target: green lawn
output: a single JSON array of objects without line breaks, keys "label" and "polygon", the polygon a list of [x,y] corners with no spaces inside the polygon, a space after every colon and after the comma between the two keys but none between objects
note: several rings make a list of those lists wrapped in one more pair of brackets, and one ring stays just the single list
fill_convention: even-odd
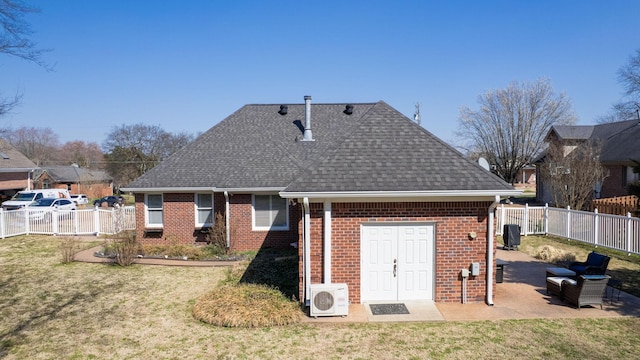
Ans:
[{"label": "green lawn", "polygon": [[333,324],[322,323],[251,329],[221,328],[199,322],[191,316],[192,305],[203,293],[216,288],[225,275],[224,268],[171,267],[134,265],[129,267],[81,263],[61,264],[60,237],[25,236],[0,240],[0,358],[15,359],[465,359],[473,358],[587,359],[624,359],[635,358],[640,347],[640,318],[530,320],[457,322]]}]

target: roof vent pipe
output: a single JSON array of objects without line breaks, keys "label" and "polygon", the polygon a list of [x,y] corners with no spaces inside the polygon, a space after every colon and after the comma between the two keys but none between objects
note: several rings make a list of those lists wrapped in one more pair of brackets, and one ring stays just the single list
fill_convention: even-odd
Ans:
[{"label": "roof vent pipe", "polygon": [[351,115],[353,112],[353,105],[349,104],[347,104],[345,110],[343,112],[348,115]]},{"label": "roof vent pipe", "polygon": [[311,96],[306,95],[305,97],[304,95],[305,105],[305,124],[303,137],[302,141],[314,141],[313,139],[311,127]]}]

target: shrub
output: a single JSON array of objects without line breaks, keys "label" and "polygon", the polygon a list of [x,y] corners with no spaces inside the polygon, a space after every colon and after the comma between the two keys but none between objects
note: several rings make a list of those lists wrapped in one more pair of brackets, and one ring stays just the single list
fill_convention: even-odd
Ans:
[{"label": "shrub", "polygon": [[135,233],[131,232],[120,232],[112,237],[109,246],[112,248],[115,255],[115,262],[122,266],[128,266],[133,264],[135,258],[139,252],[139,247],[135,238]]},{"label": "shrub", "polygon": [[224,215],[218,211],[215,216],[214,226],[208,231],[206,235],[206,239],[213,249],[214,252],[219,252],[224,255],[228,254],[229,250],[227,246],[227,236],[226,221]]},{"label": "shrub", "polygon": [[78,242],[75,238],[69,237],[61,237],[60,247],[62,258],[62,263],[65,264],[73,262],[75,253],[77,252],[79,247]]},{"label": "shrub", "polygon": [[194,317],[203,322],[218,326],[249,328],[285,325],[297,323],[301,320],[302,314],[299,304],[286,298],[282,293],[275,289],[264,285],[252,284],[239,284],[237,285],[226,285],[207,293],[197,300],[192,311]]}]

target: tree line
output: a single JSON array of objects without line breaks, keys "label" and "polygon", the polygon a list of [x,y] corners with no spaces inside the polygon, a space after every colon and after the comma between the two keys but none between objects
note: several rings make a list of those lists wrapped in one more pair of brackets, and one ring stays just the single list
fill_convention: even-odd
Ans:
[{"label": "tree line", "polygon": [[106,171],[112,178],[116,187],[124,186],[150,169],[158,163],[193,140],[195,136],[184,133],[172,134],[157,126],[147,125],[139,123],[114,126],[108,134],[101,147],[97,142],[71,141],[61,144],[58,135],[50,128],[25,127],[0,129],[0,136],[40,167],[45,167],[76,164],[81,167],[90,169]]}]

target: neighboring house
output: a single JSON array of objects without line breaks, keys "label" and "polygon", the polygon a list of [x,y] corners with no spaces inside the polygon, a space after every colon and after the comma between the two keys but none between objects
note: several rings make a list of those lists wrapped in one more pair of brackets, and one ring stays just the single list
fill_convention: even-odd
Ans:
[{"label": "neighboring house", "polygon": [[[569,153],[578,146],[589,141],[597,141],[602,147],[600,161],[607,170],[608,174],[602,184],[594,184],[594,198],[604,198],[628,195],[627,186],[630,182],[638,180],[638,174],[633,173],[633,160],[640,161],[640,119],[594,125],[554,125],[546,136],[546,143],[559,142],[563,145],[565,154]],[[537,180],[536,197],[538,202],[553,204],[553,196],[550,185],[542,178],[540,166],[536,166]],[[537,164],[542,164],[543,154]]]},{"label": "neighboring house", "polygon": [[311,97],[305,97],[305,104],[244,106],[133,182],[123,190],[135,193],[138,238],[141,242],[158,244],[195,243],[206,240],[201,229],[211,227],[216,211],[226,215],[227,240],[231,250],[249,250],[264,247],[298,245],[300,261],[300,301],[309,303],[311,284],[346,283],[349,288],[349,300],[353,303],[381,300],[421,299],[442,302],[461,302],[463,298],[461,270],[479,263],[479,271],[464,282],[467,300],[493,302],[496,245],[494,237],[493,210],[502,196],[512,196],[521,193],[383,102],[352,104],[311,104]]},{"label": "neighboring house", "polygon": [[46,189],[50,188],[59,189],[67,189],[72,194],[86,194],[88,198],[98,198],[113,194],[113,185],[111,177],[107,175],[105,171],[87,169],[81,168],[74,164],[67,166],[60,166],[44,167],[36,171],[34,178],[34,188],[41,189]]},{"label": "neighboring house", "polygon": [[33,172],[39,167],[6,141],[0,138],[0,202],[4,201],[10,198],[17,192],[23,190],[32,188],[32,180]]}]

